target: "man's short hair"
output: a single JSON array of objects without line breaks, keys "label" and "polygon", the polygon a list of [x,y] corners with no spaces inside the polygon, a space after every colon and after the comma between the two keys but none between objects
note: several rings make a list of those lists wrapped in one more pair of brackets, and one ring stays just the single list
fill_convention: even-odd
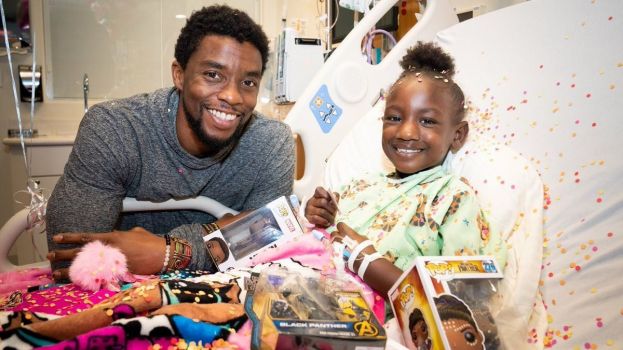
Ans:
[{"label": "man's short hair", "polygon": [[244,12],[225,5],[216,5],[205,7],[192,13],[186,24],[182,29],[177,41],[175,48],[175,58],[182,68],[185,69],[188,61],[199,45],[202,39],[208,35],[220,35],[232,37],[241,43],[248,42],[258,49],[262,58],[262,73],[265,70],[268,58],[269,49],[267,37],[262,28],[256,23]]}]

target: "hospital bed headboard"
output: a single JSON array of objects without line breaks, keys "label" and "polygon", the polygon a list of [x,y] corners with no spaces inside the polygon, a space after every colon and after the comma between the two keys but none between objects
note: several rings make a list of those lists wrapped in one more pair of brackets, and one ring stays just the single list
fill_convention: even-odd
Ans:
[{"label": "hospital bed headboard", "polygon": [[381,89],[388,87],[398,76],[400,72],[399,61],[409,47],[417,40],[432,40],[437,32],[459,22],[448,0],[440,0],[430,1],[421,19],[397,44],[378,65],[370,65],[364,60],[360,49],[362,40],[366,34],[387,11],[395,4],[396,0],[383,0],[376,5],[359,23],[340,44],[338,49],[331,55],[306,88],[288,114],[285,121],[300,138],[304,149],[304,175],[294,183],[294,193],[301,198],[307,196],[321,183],[326,159],[340,140],[339,135],[344,135],[354,124],[378,100]]}]

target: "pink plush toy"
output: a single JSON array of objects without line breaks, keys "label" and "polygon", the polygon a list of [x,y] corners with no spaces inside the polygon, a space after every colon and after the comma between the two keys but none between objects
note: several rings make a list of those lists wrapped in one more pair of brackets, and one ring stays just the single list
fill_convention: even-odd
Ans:
[{"label": "pink plush toy", "polygon": [[103,289],[107,289],[115,291],[120,291],[120,282],[134,282],[140,279],[128,271],[126,256],[118,249],[114,247],[106,245],[98,241],[94,241],[85,245],[77,255],[70,267],[69,274],[71,281],[85,290],[96,291]]}]

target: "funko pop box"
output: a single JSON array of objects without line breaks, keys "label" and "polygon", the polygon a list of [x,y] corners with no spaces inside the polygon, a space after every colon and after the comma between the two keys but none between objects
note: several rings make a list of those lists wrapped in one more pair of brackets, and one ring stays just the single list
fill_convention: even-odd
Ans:
[{"label": "funko pop box", "polygon": [[416,257],[412,266],[405,271],[388,293],[394,315],[398,321],[405,346],[410,349],[458,350],[469,349],[503,349],[491,310],[497,299],[496,284],[503,276],[493,256],[462,256],[456,257],[436,256]]},{"label": "funko pop box", "polygon": [[[303,233],[298,214],[299,204],[296,196],[282,196],[236,220],[203,237],[205,243],[212,259],[221,272],[233,267],[246,266],[259,253],[269,248],[284,244]],[[218,258],[213,248],[218,245]]]},{"label": "funko pop box", "polygon": [[308,275],[295,271],[274,268],[253,274],[248,287],[248,293],[245,302],[245,310],[253,324],[251,349],[298,349],[367,350],[384,349],[386,342],[385,331],[376,318],[371,308],[358,290],[346,288],[341,281],[316,274]]}]

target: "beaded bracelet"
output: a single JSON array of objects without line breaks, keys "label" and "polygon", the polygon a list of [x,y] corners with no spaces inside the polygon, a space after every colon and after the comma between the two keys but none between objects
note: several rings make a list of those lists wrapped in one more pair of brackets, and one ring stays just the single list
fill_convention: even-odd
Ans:
[{"label": "beaded bracelet", "polygon": [[366,248],[373,245],[373,244],[370,240],[366,240],[361,242],[350,252],[350,256],[348,260],[348,267],[350,271],[355,272],[354,265],[354,264],[358,257],[361,252]]},{"label": "beaded bracelet", "polygon": [[363,281],[365,273],[370,263],[383,257],[382,256],[379,252],[375,252],[371,254],[365,254],[364,258],[359,267],[357,274]]},{"label": "beaded bracelet", "polygon": [[166,273],[168,265],[170,257],[170,249],[171,239],[169,235],[165,234],[164,236],[166,244],[165,249],[165,256],[163,266],[160,272],[160,274]]},{"label": "beaded bracelet", "polygon": [[169,263],[168,269],[171,270],[184,269],[190,264],[192,256],[192,250],[190,245],[188,241],[179,238],[173,237],[172,238],[173,252],[171,261]]}]

